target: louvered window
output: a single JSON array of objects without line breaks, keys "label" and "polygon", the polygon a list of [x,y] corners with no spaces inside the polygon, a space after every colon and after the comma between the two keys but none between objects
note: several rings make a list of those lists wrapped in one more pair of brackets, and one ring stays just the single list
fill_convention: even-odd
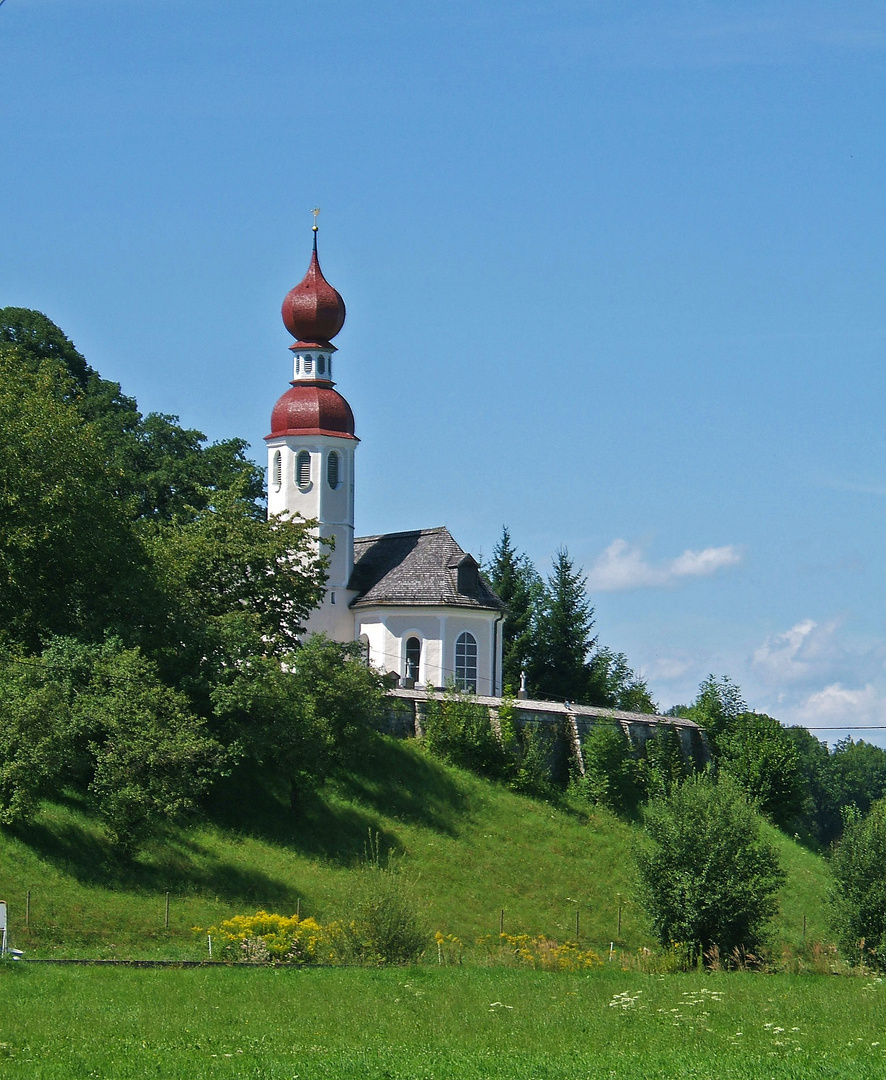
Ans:
[{"label": "louvered window", "polygon": [[299,487],[304,490],[311,486],[311,457],[309,452],[303,450],[298,453],[296,460],[296,481]]},{"label": "louvered window", "polygon": [[272,475],[272,482],[275,490],[279,491],[282,484],[282,462],[281,453],[278,449],[273,456]]},{"label": "louvered window", "polygon": [[304,370],[305,374],[311,374],[313,369],[313,359],[309,356],[304,357]]},{"label": "louvered window", "polygon": [[340,482],[340,461],[339,454],[335,451],[330,451],[327,461],[327,478],[329,486],[333,489],[338,489]]},{"label": "louvered window", "polygon": [[455,658],[455,682],[460,689],[476,693],[477,681],[477,643],[473,635],[468,632],[463,632],[456,641]]}]

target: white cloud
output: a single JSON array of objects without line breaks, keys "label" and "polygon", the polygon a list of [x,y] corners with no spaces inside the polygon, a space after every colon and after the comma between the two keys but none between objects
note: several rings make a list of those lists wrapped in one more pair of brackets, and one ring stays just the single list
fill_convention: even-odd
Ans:
[{"label": "white cloud", "polygon": [[769,683],[775,685],[820,682],[829,677],[834,678],[837,669],[844,666],[848,659],[846,649],[836,640],[836,632],[840,624],[840,620],[833,620],[821,625],[810,618],[797,623],[787,631],[770,637],[754,651],[752,661],[755,669]]},{"label": "white cloud", "polygon": [[871,725],[886,725],[886,693],[870,683],[859,689],[851,689],[837,682],[812,693],[794,710],[795,719],[808,728],[831,726],[848,727]]},{"label": "white cloud", "polygon": [[656,587],[669,585],[683,578],[708,576],[723,568],[736,565],[741,561],[741,555],[737,547],[731,545],[707,548],[699,551],[687,550],[675,559],[653,564],[647,560],[641,548],[622,539],[615,539],[598,558],[588,574],[588,584],[591,589],[601,591],[615,591],[643,587]]}]

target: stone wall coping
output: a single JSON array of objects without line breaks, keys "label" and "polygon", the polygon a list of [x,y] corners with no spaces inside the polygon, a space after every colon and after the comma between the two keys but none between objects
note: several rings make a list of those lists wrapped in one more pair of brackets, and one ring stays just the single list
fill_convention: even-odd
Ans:
[{"label": "stone wall coping", "polygon": [[[682,717],[674,717],[589,706],[572,703],[523,699],[507,699],[519,712],[548,714],[552,717],[566,716],[613,719],[626,722],[653,725],[665,725],[702,731],[701,725]],[[387,692],[389,696],[403,701],[426,702],[429,696],[427,689],[405,689],[395,688]],[[500,708],[504,698],[480,695],[471,695],[471,699],[490,708]],[[444,695],[445,691],[435,689],[431,696],[438,699]]]}]

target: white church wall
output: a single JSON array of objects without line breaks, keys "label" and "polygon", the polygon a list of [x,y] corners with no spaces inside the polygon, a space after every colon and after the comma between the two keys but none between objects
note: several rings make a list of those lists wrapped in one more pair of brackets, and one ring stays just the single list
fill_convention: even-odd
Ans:
[{"label": "white church wall", "polygon": [[497,685],[500,681],[501,659],[500,641],[493,661],[493,627],[497,613],[458,608],[447,608],[430,615],[425,608],[398,608],[357,611],[355,636],[365,635],[370,644],[370,661],[381,670],[404,676],[406,671],[405,650],[407,640],[415,635],[421,642],[421,656],[418,681],[420,685],[444,687],[456,676],[456,643],[459,636],[467,630],[477,643],[477,693],[490,694],[497,690],[493,685],[493,667]]}]

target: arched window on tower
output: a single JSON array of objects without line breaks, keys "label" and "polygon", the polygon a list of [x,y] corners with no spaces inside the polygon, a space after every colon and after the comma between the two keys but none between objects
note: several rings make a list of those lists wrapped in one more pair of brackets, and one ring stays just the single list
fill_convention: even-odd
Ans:
[{"label": "arched window on tower", "polygon": [[302,450],[297,454],[296,461],[296,482],[299,488],[306,491],[311,486],[311,456],[308,451]]},{"label": "arched window on tower", "polygon": [[418,681],[419,677],[421,653],[421,640],[414,636],[407,639],[405,647],[405,672],[406,678],[412,680],[413,684]]},{"label": "arched window on tower", "polygon": [[325,374],[325,370],[326,364],[324,355],[320,355],[317,359],[317,373],[321,376]]},{"label": "arched window on tower", "polygon": [[477,683],[477,642],[473,635],[468,632],[463,632],[456,641],[455,654],[455,682],[460,689],[476,693]]},{"label": "arched window on tower", "polygon": [[281,451],[277,450],[274,454],[272,468],[272,482],[275,490],[279,491],[282,485],[282,460]]},{"label": "arched window on tower", "polygon": [[339,455],[337,451],[331,450],[327,460],[327,478],[330,488],[336,489],[340,486],[341,480],[341,464]]}]

